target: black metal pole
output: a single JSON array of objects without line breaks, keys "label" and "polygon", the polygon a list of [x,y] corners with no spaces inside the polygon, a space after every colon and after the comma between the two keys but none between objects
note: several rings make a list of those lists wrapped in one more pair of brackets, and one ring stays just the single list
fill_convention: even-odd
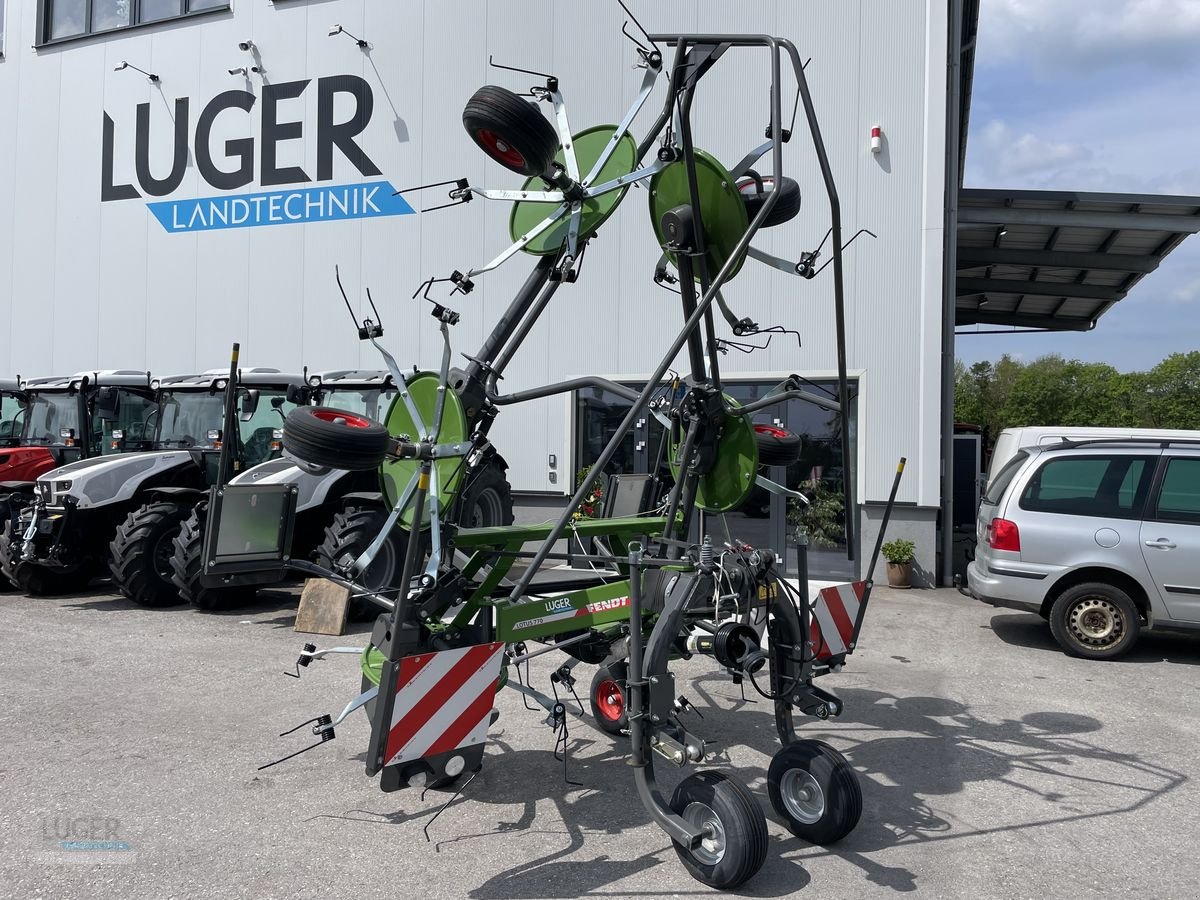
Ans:
[{"label": "black metal pole", "polygon": [[234,453],[239,443],[237,416],[238,380],[238,368],[240,349],[240,343],[234,343],[231,350],[230,373],[226,384],[222,436],[218,467],[218,484],[223,485],[233,478],[235,464]]}]

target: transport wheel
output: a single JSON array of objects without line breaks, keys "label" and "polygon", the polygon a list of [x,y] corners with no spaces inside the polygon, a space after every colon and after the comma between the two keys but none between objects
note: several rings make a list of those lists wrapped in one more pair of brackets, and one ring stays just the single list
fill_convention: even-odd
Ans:
[{"label": "transport wheel", "polygon": [[109,546],[110,553],[109,566],[116,586],[122,594],[135,603],[148,607],[164,607],[184,602],[172,580],[171,560],[175,539],[189,511],[189,507],[172,501],[157,501],[146,504],[131,512],[119,527]]},{"label": "transport wheel", "polygon": [[772,806],[784,819],[790,831],[803,840],[820,845],[830,844],[844,837],[854,829],[862,813],[862,796],[857,775],[843,755],[827,744],[814,740],[797,740],[783,747],[773,758],[768,773],[768,792]]},{"label": "transport wheel", "polygon": [[[317,549],[318,565],[331,570],[346,557],[355,559],[370,546],[386,522],[387,514],[378,506],[357,507],[349,506],[335,516],[331,524],[326,528],[324,540]],[[407,532],[399,528],[394,528],[365,572],[358,580],[368,590],[386,595],[398,587],[407,548]],[[349,615],[352,619],[361,620],[373,618],[383,611],[377,605],[365,599],[351,597]]]},{"label": "transport wheel", "polygon": [[256,600],[257,586],[245,585],[230,587],[207,587],[200,582],[203,563],[203,547],[207,510],[207,506],[196,506],[183,523],[174,540],[170,562],[172,582],[181,598],[196,609],[208,612],[232,609],[252,604]]},{"label": "transport wheel", "polygon": [[19,590],[30,596],[50,596],[78,592],[86,589],[92,577],[92,570],[84,565],[71,568],[52,568],[20,561],[20,541],[13,538],[13,526],[11,521],[6,521],[0,533],[0,569],[6,589],[11,588]]},{"label": "transport wheel", "polygon": [[628,728],[627,703],[626,667],[622,662],[611,666],[600,665],[592,680],[589,695],[592,715],[600,729],[611,735],[619,735]]},{"label": "transport wheel", "polygon": [[1128,653],[1139,639],[1140,619],[1136,606],[1128,594],[1112,585],[1100,583],[1085,583],[1067,589],[1054,602],[1050,610],[1049,623],[1052,635],[1066,654],[1082,658],[1100,660],[1113,659]]},{"label": "transport wheel", "polygon": [[770,425],[756,424],[754,430],[758,448],[760,465],[769,466],[787,466],[799,460],[802,448],[802,437],[784,429]]},{"label": "transport wheel", "polygon": [[351,471],[368,471],[377,468],[384,459],[392,442],[385,426],[358,414],[329,407],[300,406],[292,410],[286,418],[283,431],[283,442],[285,450],[294,457],[310,464]]},{"label": "transport wheel", "polygon": [[[763,223],[763,227],[769,227],[785,223],[793,218],[799,213],[801,206],[801,193],[798,183],[793,179],[785,176],[780,181],[779,196]],[[775,188],[775,179],[770,176],[760,176],[752,170],[747,175],[737,181],[737,187],[745,205],[748,218],[752,221]]]},{"label": "transport wheel", "polygon": [[676,842],[674,846],[681,861],[693,877],[705,884],[721,890],[736,888],[757,872],[765,861],[768,839],[765,817],[754,796],[744,784],[721,773],[709,770],[698,772],[680,782],[673,794],[670,805],[673,811],[690,823],[704,829],[705,835],[696,848],[686,848]]},{"label": "transport wheel", "polygon": [[548,170],[560,145],[556,131],[535,104],[502,87],[486,84],[476,91],[468,101],[462,115],[463,124],[473,141],[492,159],[504,167],[526,176],[539,176]]},{"label": "transport wheel", "polygon": [[488,464],[474,473],[463,487],[461,513],[459,522],[463,527],[478,528],[513,524],[514,516],[511,489],[501,465]]}]

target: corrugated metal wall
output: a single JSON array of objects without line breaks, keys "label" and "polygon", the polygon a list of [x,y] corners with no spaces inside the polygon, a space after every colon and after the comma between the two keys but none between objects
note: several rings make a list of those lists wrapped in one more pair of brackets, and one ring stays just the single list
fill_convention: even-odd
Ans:
[{"label": "corrugated metal wall", "polygon": [[[151,103],[153,171],[169,169],[174,98],[191,97],[191,121],[214,95],[247,84],[226,71],[247,61],[236,42],[252,38],[270,83],[343,74],[359,75],[374,87],[375,115],[359,141],[397,188],[466,175],[476,185],[514,187],[519,178],[486,161],[461,129],[461,106],[487,80],[523,91],[532,78],[487,68],[487,59],[558,74],[575,129],[620,119],[641,79],[616,3],[538,0],[361,0],[236,2],[232,13],[33,50],[37,0],[8,0],[8,52],[0,72],[0,371],[36,375],[100,365],[176,372],[221,364],[233,339],[242,341],[244,362],[290,369],[380,365],[372,348],[358,344],[334,286],[335,263],[361,309],[361,288],[371,286],[389,330],[385,339],[398,358],[434,366],[438,357],[436,325],[410,296],[422,279],[481,263],[507,245],[507,207],[484,202],[423,215],[168,235],[139,199],[100,203],[102,110],[116,121],[116,180],[132,181],[134,116],[137,103]],[[945,78],[945,4],[932,0],[844,0],[661,4],[644,0],[632,6],[651,31],[757,31],[789,36],[810,61],[807,71],[839,187],[846,235],[867,226],[880,238],[860,238],[848,256],[846,279],[851,368],[863,370],[861,499],[883,499],[898,455],[914,461],[900,499],[929,507],[938,504],[938,367]],[[677,301],[650,281],[657,254],[642,190],[636,190],[593,244],[579,284],[565,287],[505,376],[510,389],[587,372],[646,372],[681,320]],[[750,263],[725,293],[740,314],[801,329],[805,349],[779,339],[765,352],[725,361],[740,371],[827,371],[835,367],[831,271],[807,283]],[[767,122],[767,54],[734,51],[706,77],[696,107],[696,142],[730,166],[761,139]],[[549,490],[545,453],[569,460],[567,402],[554,400],[504,412],[494,435],[513,463],[512,480],[519,489]],[[785,153],[786,170],[801,181],[806,207],[798,219],[761,237],[762,248],[792,258],[822,241],[828,209],[802,126]],[[454,331],[455,351],[474,352],[532,265],[520,258],[480,280],[474,294],[454,300],[464,319]],[[316,84],[284,110],[305,119],[305,138],[280,143],[280,163],[315,171]],[[260,102],[249,115],[234,111],[218,117],[212,144],[260,133]],[[177,198],[212,195],[191,160]],[[335,21],[372,42],[369,53],[327,30]],[[337,153],[334,184],[366,180]],[[113,66],[125,60],[161,75],[160,85]],[[885,133],[884,153],[869,153],[869,130],[878,123]],[[660,87],[637,123],[644,129],[662,103]]]}]

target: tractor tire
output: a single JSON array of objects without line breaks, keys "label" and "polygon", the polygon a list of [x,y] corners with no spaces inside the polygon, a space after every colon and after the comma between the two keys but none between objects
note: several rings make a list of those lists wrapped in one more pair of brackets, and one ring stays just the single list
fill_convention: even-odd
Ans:
[{"label": "tractor tire", "polygon": [[[790,221],[798,214],[801,208],[801,194],[798,182],[785,176],[780,181],[781,186],[778,198],[763,223],[762,227],[770,227]],[[748,218],[752,221],[775,188],[775,179],[770,176],[761,177],[752,172],[737,181],[737,187],[745,205]]]},{"label": "tractor tire", "polygon": [[152,501],[132,511],[118,529],[109,546],[110,554],[109,565],[115,585],[124,596],[141,606],[156,608],[177,605],[184,601],[171,579],[171,559],[175,538],[190,510],[188,505],[170,501]]},{"label": "tractor tire", "polygon": [[85,566],[68,569],[59,569],[41,566],[20,560],[20,541],[13,538],[12,520],[5,522],[0,534],[0,573],[5,584],[4,588],[19,590],[30,596],[52,596],[79,592],[86,589],[92,578],[91,570]]},{"label": "tractor tire", "polygon": [[473,528],[511,525],[514,520],[513,504],[510,486],[502,467],[495,463],[489,464],[469,475],[461,495],[460,516],[457,523],[462,527]]},{"label": "tractor tire", "polygon": [[257,585],[245,585],[230,587],[207,587],[200,582],[203,563],[203,547],[207,507],[197,505],[183,523],[174,540],[172,555],[170,561],[172,582],[182,599],[198,610],[209,612],[222,611],[250,605],[256,600]]},{"label": "tractor tire", "polygon": [[[355,559],[370,546],[385,523],[388,515],[380,506],[355,507],[349,506],[336,515],[326,530],[324,540],[317,550],[318,564],[327,569],[332,569],[347,556]],[[384,596],[398,588],[407,549],[407,532],[395,527],[360,580],[363,586]],[[365,598],[351,597],[348,613],[350,619],[360,621],[373,618],[384,610]]]},{"label": "tractor tire", "polygon": [[369,471],[378,467],[383,461],[391,445],[391,439],[385,426],[368,418],[350,412],[327,407],[300,406],[292,410],[286,418],[283,431],[283,448],[292,456],[304,462],[329,468],[353,471]]},{"label": "tractor tire", "polygon": [[491,159],[510,170],[529,177],[541,175],[549,169],[559,148],[559,137],[553,125],[542,115],[537,105],[502,87],[487,84],[476,91],[467,103],[462,115],[463,124],[471,138]]},{"label": "tractor tire", "polygon": [[799,461],[802,449],[802,438],[798,435],[781,428],[769,425],[755,424],[754,430],[758,447],[760,466],[787,466]]},{"label": "tractor tire", "polygon": [[687,777],[676,788],[669,803],[672,810],[693,825],[706,827],[708,833],[697,847],[692,849],[673,842],[678,857],[693,877],[705,884],[723,891],[733,890],[754,875],[764,864],[768,847],[768,835],[765,817],[754,795],[745,784],[720,772],[704,770]]}]

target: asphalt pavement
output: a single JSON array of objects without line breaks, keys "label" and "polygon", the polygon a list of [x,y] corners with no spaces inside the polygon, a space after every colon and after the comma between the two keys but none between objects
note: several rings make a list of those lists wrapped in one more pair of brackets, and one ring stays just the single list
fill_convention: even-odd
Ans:
[{"label": "asphalt pavement", "polygon": [[[263,772],[256,767],[312,742],[306,729],[282,738],[278,734],[322,713],[336,713],[359,691],[356,660],[334,657],[286,678],[306,637],[292,632],[296,595],[271,591],[254,610],[211,616],[186,609],[144,610],[102,593],[51,599],[0,597],[0,897],[29,898],[431,897],[506,898],[687,896],[712,892],[687,876],[668,840],[638,803],[622,745],[572,719],[566,767],[552,755],[556,736],[513,690],[502,692],[483,771],[431,825],[430,818],[449,795],[408,790],[384,795],[362,769],[369,726],[360,712],[338,729],[337,739]],[[1146,637],[1130,659],[1108,664],[1073,660],[1059,652],[1039,617],[985,607],[950,590],[877,590],[858,649],[843,672],[819,680],[846,701],[839,720],[802,720],[804,736],[824,739],[845,752],[861,776],[865,808],[857,830],[832,848],[805,845],[788,833],[767,802],[764,773],[777,746],[770,703],[741,693],[706,659],[676,665],[678,690],[701,711],[688,725],[716,748],[712,764],[746,780],[766,812],[770,836],[767,862],[740,893],[764,897],[884,897],[911,892],[928,897],[1193,897],[1200,873],[1195,847],[1200,817],[1193,780],[1200,774],[1200,638]],[[532,664],[534,685],[548,690],[552,662],[543,657]],[[316,638],[319,646],[364,643],[365,628],[341,639]],[[660,761],[658,772],[668,791],[681,775]],[[581,666],[579,692],[584,699],[591,668]]]}]

